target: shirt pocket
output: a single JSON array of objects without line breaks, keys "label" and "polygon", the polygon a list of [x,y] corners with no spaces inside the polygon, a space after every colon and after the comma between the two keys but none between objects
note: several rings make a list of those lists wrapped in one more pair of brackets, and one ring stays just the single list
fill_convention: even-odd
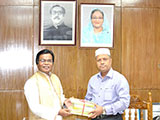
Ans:
[{"label": "shirt pocket", "polygon": [[104,91],[105,92],[104,95],[104,101],[112,101],[113,97],[113,89],[112,88],[108,88],[106,87]]}]

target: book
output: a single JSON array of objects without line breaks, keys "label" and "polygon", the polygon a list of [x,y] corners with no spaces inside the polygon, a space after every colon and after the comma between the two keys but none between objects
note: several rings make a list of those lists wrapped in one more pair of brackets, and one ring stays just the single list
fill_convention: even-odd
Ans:
[{"label": "book", "polygon": [[84,99],[70,98],[71,104],[72,105],[68,106],[67,105],[68,109],[70,109],[72,114],[84,116],[89,116],[90,115],[89,112],[93,111],[95,108],[95,104],[92,102],[84,100]]}]

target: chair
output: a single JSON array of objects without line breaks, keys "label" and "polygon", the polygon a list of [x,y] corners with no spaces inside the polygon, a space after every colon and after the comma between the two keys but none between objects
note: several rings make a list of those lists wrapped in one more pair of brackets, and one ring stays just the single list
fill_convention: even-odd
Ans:
[{"label": "chair", "polygon": [[[153,120],[152,101],[152,97],[151,92],[148,92],[148,100],[146,101],[142,100],[138,95],[131,95],[130,104],[128,109],[126,110],[125,111],[123,115],[123,120],[134,120],[132,119],[137,120]],[[144,114],[147,110],[147,114],[146,115]],[[134,113],[133,111],[134,109]],[[127,114],[128,112],[128,116]]]}]

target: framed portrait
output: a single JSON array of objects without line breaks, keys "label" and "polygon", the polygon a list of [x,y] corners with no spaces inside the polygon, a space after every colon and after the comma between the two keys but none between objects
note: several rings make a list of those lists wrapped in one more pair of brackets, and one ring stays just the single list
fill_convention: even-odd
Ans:
[{"label": "framed portrait", "polygon": [[113,38],[113,32],[114,14],[114,4],[96,4],[90,3],[86,4],[82,3],[80,5],[80,42],[80,47],[104,47],[113,48],[113,43],[114,45]]},{"label": "framed portrait", "polygon": [[40,0],[40,27],[39,31],[40,35],[39,44],[42,45],[73,45],[77,44],[75,42],[76,24],[76,1],[74,0],[67,1],[57,0]]}]

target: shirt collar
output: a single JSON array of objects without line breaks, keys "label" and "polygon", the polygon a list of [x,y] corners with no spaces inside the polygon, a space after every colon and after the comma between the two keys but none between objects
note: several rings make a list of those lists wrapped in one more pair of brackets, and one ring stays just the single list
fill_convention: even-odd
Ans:
[{"label": "shirt collar", "polygon": [[40,72],[42,74],[43,74],[48,77],[52,76],[51,75],[51,71],[49,74],[49,75],[41,71],[37,71]]},{"label": "shirt collar", "polygon": [[[112,78],[113,76],[113,69],[111,68],[105,77],[106,78]],[[97,77],[98,77],[102,78],[101,73],[100,71],[97,75]]]}]

